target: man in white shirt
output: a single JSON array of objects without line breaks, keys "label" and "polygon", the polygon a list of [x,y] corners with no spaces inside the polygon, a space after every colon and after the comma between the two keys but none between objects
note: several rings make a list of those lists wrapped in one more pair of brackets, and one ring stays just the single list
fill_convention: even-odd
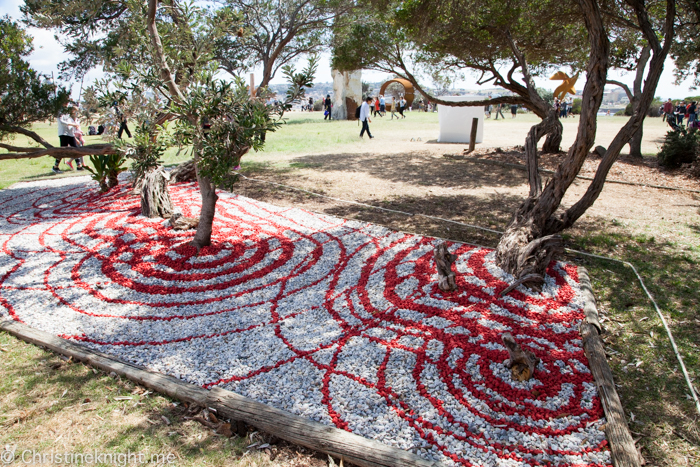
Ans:
[{"label": "man in white shirt", "polygon": [[369,128],[368,123],[371,123],[370,114],[371,110],[370,109],[370,105],[372,102],[372,97],[367,97],[365,101],[362,104],[360,110],[360,114],[359,118],[362,123],[362,129],[360,135],[361,139],[366,131],[370,139],[374,139],[370,132]]}]

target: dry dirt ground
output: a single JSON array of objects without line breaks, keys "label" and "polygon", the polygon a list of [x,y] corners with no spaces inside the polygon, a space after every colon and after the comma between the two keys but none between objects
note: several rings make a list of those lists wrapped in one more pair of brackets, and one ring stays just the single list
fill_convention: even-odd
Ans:
[{"label": "dry dirt ground", "polygon": [[[280,151],[257,153],[244,160],[252,162],[243,171],[249,175],[290,185],[334,197],[387,207],[403,206],[407,211],[435,215],[453,220],[502,230],[519,202],[528,192],[526,173],[516,168],[477,163],[486,159],[515,164],[524,164],[523,154],[516,147],[524,143],[527,132],[537,120],[533,115],[519,115],[514,119],[485,120],[484,141],[477,145],[477,150],[462,160],[448,160],[444,154],[463,154],[467,144],[437,144],[439,128],[436,122],[407,112],[407,119],[398,122],[374,117],[372,125],[375,140],[359,139],[329,151],[322,147],[302,155]],[[687,236],[690,231],[700,228],[698,217],[700,180],[679,172],[658,170],[655,157],[645,156],[644,161],[629,159],[626,146],[619,159],[612,167],[608,179],[683,188],[691,191],[676,191],[607,183],[599,198],[575,227],[583,230],[602,220],[615,220],[627,224],[635,233],[650,234],[663,229],[665,235]],[[237,192],[280,204],[300,206],[341,216],[352,217],[364,209],[364,219],[402,229],[474,243],[481,240],[482,233],[471,230],[464,236],[455,236],[455,226],[380,212],[371,213],[363,208],[297,193],[279,193],[283,188],[244,180],[233,189]],[[659,118],[645,120],[642,150],[646,154],[656,154],[669,127]],[[619,117],[600,117],[595,145],[608,145],[627,120]],[[572,205],[584,194],[590,181],[577,179],[563,200],[563,208]],[[563,150],[568,149],[575,139],[579,118],[563,119]],[[356,122],[332,122],[326,127],[329,133],[349,133],[357,131]],[[542,156],[541,167],[554,170],[564,154]],[[589,156],[581,172],[583,176],[593,176],[599,160]],[[498,237],[491,235],[490,246]]]},{"label": "dry dirt ground", "polygon": [[[448,159],[435,151],[414,145],[413,150],[393,153],[325,154],[293,157],[281,166],[257,164],[245,173],[258,180],[265,180],[300,188],[335,198],[354,201],[417,214],[425,214],[498,230],[504,229],[514,209],[528,193],[526,171],[514,167],[487,164],[493,160],[513,164],[522,163],[522,153],[513,149],[496,153],[493,149],[483,148],[461,160]],[[660,172],[649,159],[646,163],[622,159],[613,166],[609,179],[684,188],[691,191],[666,190],[644,186],[607,183],[598,199],[573,230],[594,228],[602,220],[625,223],[634,233],[690,241],[692,232],[700,228],[700,181],[687,178],[683,174]],[[295,206],[345,217],[357,217],[403,230],[493,246],[498,236],[457,225],[420,217],[396,214],[310,195],[306,193],[252,180],[244,180],[234,188],[237,193],[278,204]],[[590,181],[577,179],[564,198],[563,207],[569,207],[584,194]],[[599,160],[590,156],[581,175],[592,176]],[[554,168],[562,155],[545,156],[542,166]],[[464,149],[462,145],[450,149],[453,154]]]}]

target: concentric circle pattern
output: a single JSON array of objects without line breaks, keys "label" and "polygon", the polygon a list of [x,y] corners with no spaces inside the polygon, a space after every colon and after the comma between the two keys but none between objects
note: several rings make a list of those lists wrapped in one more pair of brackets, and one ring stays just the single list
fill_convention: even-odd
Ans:
[{"label": "concentric circle pattern", "polygon": [[[206,388],[220,386],[290,412],[408,450],[452,466],[601,466],[610,464],[600,404],[577,328],[583,316],[576,266],[552,262],[542,293],[533,293],[521,287],[502,298],[498,294],[513,280],[496,266],[492,250],[452,243],[459,291],[445,294],[438,289],[432,253],[436,239],[394,232],[378,226],[271,205],[222,192],[217,208],[212,245],[199,254],[188,244],[195,232],[173,232],[163,220],[140,217],[138,199],[124,190],[98,196],[94,184],[79,178],[22,184],[0,192],[0,314]],[[508,355],[499,338],[507,330],[542,360],[530,382],[515,382],[503,364]],[[185,215],[198,215],[200,198],[195,185],[170,186],[173,201]]]}]

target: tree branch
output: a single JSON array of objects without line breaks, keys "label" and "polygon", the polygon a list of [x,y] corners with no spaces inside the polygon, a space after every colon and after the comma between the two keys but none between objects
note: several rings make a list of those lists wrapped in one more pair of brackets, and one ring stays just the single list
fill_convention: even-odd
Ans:
[{"label": "tree branch", "polygon": [[629,100],[630,100],[631,103],[634,97],[634,96],[632,92],[627,85],[619,81],[613,80],[608,80],[607,83],[609,84],[616,85],[622,88],[625,92]]},{"label": "tree branch", "polygon": [[158,0],[149,0],[148,5],[147,28],[151,38],[151,42],[155,50],[156,58],[160,71],[161,78],[164,80],[170,92],[175,99],[182,101],[184,98],[179,88],[175,82],[170,69],[165,58],[161,41],[156,26],[156,16]]},{"label": "tree branch", "polygon": [[0,131],[10,133],[14,133],[21,134],[28,137],[32,139],[43,146],[47,148],[52,148],[53,146],[44,139],[41,136],[34,132],[25,128],[17,126],[12,126],[0,125]]},{"label": "tree branch", "polygon": [[0,143],[0,147],[9,151],[20,152],[33,152],[39,150],[39,148],[33,147],[19,147],[6,144],[2,143]]},{"label": "tree branch", "polygon": [[99,144],[95,145],[90,145],[79,147],[73,147],[69,146],[63,147],[52,147],[44,149],[34,148],[18,148],[16,153],[10,153],[0,154],[0,160],[24,159],[39,158],[37,157],[48,156],[58,159],[67,158],[75,158],[90,155],[105,155],[115,153],[115,147],[111,144]]}]

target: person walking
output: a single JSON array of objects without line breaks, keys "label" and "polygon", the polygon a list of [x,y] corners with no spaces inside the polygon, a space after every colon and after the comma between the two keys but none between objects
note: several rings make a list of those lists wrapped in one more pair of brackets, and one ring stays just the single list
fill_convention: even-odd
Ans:
[{"label": "person walking", "polygon": [[496,115],[495,120],[498,120],[499,113],[503,121],[505,119],[504,115],[502,111],[502,104],[498,104],[496,108]]},{"label": "person walking", "polygon": [[120,125],[117,136],[120,140],[124,131],[126,131],[128,137],[131,138],[132,136],[129,129],[127,125],[127,119],[125,115],[121,111],[118,106],[118,102],[114,101],[112,105],[114,109],[115,114]]},{"label": "person walking", "polygon": [[382,116],[385,116],[386,112],[386,104],[385,99],[383,95],[380,95],[379,97],[380,111]]},{"label": "person walking", "polygon": [[689,112],[688,125],[689,129],[692,125],[697,119],[697,102],[693,100],[688,108]]},{"label": "person walking", "polygon": [[671,118],[673,117],[673,104],[671,99],[669,98],[667,102],[666,103],[665,102],[663,107],[664,117],[662,121],[667,121]]},{"label": "person walking", "polygon": [[[393,120],[397,112],[396,113],[397,103],[395,97],[392,97],[391,110],[391,120]],[[396,118],[398,119],[398,115]]]},{"label": "person walking", "polygon": [[368,123],[372,123],[370,117],[371,111],[372,97],[367,97],[365,101],[361,106],[360,110],[360,114],[359,118],[362,123],[362,128],[360,134],[361,139],[366,131],[370,139],[375,138],[371,135]]},{"label": "person walking", "polygon": [[328,119],[329,121],[332,120],[331,110],[332,106],[331,101],[330,94],[328,94],[324,102],[324,106],[325,110],[324,115],[324,120]]},{"label": "person walking", "polygon": [[686,108],[685,102],[680,102],[678,106],[676,108],[676,112],[677,124],[680,126],[684,125],[683,124],[683,120],[685,116]]},{"label": "person walking", "polygon": [[406,118],[405,114],[404,113],[405,110],[407,105],[407,101],[405,99],[403,95],[402,94],[399,104],[399,112],[402,117],[402,118]]},{"label": "person walking", "polygon": [[374,100],[373,109],[373,116],[381,115],[380,110],[379,98],[378,97]]},{"label": "person walking", "polygon": [[516,118],[517,112],[517,106],[518,105],[515,104],[511,105],[511,109],[512,119]]},{"label": "person walking", "polygon": [[[78,107],[71,107],[68,111],[64,111],[58,118],[58,133],[61,147],[77,147],[75,136],[75,132],[79,127],[79,125],[73,117],[77,117],[78,111]],[[62,173],[59,167],[61,159],[56,157],[55,163],[51,170],[55,173]],[[78,170],[83,170],[81,159],[76,159],[78,168]],[[72,168],[69,160],[66,164]]]}]

